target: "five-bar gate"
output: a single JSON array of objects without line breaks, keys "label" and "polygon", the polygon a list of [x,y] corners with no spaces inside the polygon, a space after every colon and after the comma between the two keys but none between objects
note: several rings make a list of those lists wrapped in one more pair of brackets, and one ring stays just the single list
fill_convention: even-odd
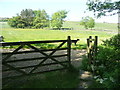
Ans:
[{"label": "five-bar gate", "polygon": [[[75,40],[71,40],[70,36],[69,35],[67,40],[56,40],[38,41],[20,42],[0,42],[1,45],[2,43],[2,47],[12,46],[16,46],[17,48],[9,52],[2,52],[2,78],[5,79],[28,75],[38,74],[40,73],[54,71],[58,70],[67,69],[70,67],[71,63],[71,43],[78,43],[76,42],[80,39]],[[52,49],[42,49],[39,47],[34,45],[36,44],[40,44],[42,43],[61,43],[56,47],[58,48]],[[66,50],[66,53],[58,54],[55,53],[59,52],[63,52],[61,51]],[[29,47],[29,49],[24,49],[25,46]],[[66,44],[67,44],[67,47],[64,47],[62,46]],[[66,57],[66,59],[64,58],[62,57]]]}]

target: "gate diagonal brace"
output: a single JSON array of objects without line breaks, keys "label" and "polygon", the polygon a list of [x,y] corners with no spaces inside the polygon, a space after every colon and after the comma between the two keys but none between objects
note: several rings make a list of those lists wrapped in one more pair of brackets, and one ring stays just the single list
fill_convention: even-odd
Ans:
[{"label": "gate diagonal brace", "polygon": [[5,61],[11,57],[13,54],[14,56],[14,53],[18,52],[20,49],[24,47],[24,45],[22,45],[20,46],[16,49],[10,54],[3,59],[2,65],[3,65],[10,68],[10,69],[15,70],[23,74],[27,74],[27,73],[23,71],[12,66],[6,63],[3,62]]},{"label": "gate diagonal brace", "polygon": [[3,59],[3,61],[4,61],[11,57],[11,56],[22,48],[23,48],[24,45],[19,46],[17,49],[16,49],[10,54]]},{"label": "gate diagonal brace", "polygon": [[[42,62],[43,63],[49,58],[58,63],[65,67],[67,67],[67,66],[61,63],[52,57],[52,55],[58,50],[55,50],[48,55],[45,53],[41,51],[37,48],[29,44],[26,44],[33,49],[36,49],[34,50],[38,51],[45,56],[47,57],[42,61],[35,67],[33,67],[35,68],[30,71],[31,74],[34,70],[36,70],[41,64],[42,66]],[[66,42],[63,42],[63,43],[59,45],[56,49],[58,49],[63,46]]]},{"label": "gate diagonal brace", "polygon": [[23,71],[12,66],[6,63],[2,64],[4,65],[10,68],[10,69],[15,70],[23,74],[23,75],[26,74],[27,74],[27,73]]}]

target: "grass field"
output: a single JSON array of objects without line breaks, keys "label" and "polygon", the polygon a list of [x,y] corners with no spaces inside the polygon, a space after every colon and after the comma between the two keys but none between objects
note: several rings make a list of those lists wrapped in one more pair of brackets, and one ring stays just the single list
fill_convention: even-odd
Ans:
[{"label": "grass field", "polygon": [[11,28],[11,27],[6,24],[8,23],[0,23],[2,27],[2,34],[5,38],[6,43],[7,42],[24,41],[30,41],[47,40],[56,40],[67,39],[67,36],[71,36],[72,39],[80,39],[79,44],[86,44],[86,40],[90,35],[93,36],[98,36],[99,38],[99,43],[100,45],[101,41],[106,39],[116,34],[117,32],[117,24],[101,23],[96,23],[96,25],[94,29],[95,30],[85,30],[83,26],[79,25],[79,22],[76,22],[68,21],[64,23],[63,27],[71,27],[74,29],[72,30],[52,30],[36,29],[19,29]]},{"label": "grass field", "polygon": [[[96,23],[94,28],[92,29],[95,29],[97,31],[106,31],[113,32],[117,32],[118,28],[117,30],[117,24],[115,23]],[[71,27],[75,29],[76,30],[84,30],[85,29],[83,25],[82,27],[79,23],[80,22],[76,22],[68,21],[64,23],[63,26],[66,27]]]}]

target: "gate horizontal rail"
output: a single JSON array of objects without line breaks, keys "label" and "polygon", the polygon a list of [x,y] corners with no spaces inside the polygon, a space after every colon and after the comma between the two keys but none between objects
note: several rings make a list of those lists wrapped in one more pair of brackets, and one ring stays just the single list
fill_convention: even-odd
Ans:
[{"label": "gate horizontal rail", "polygon": [[[47,40],[45,41],[31,41],[17,42],[0,42],[1,45],[4,46],[17,45],[23,45],[28,44],[32,44],[45,43],[50,43],[63,42],[67,42],[67,40]],[[71,40],[71,42],[76,43],[79,39],[75,40]]]},{"label": "gate horizontal rail", "polygon": [[[58,50],[56,51],[62,50],[66,50],[68,48],[62,48],[58,49],[39,49],[44,52]],[[38,52],[40,51],[31,50],[27,51],[20,51],[13,54],[17,54],[28,53],[30,53]],[[11,52],[3,52],[2,55],[11,54]]]}]

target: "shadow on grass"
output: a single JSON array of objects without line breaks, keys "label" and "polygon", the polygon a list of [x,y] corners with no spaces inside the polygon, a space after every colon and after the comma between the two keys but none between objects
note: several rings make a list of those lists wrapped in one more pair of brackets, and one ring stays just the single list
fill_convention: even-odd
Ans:
[{"label": "shadow on grass", "polygon": [[20,78],[18,78],[14,80],[8,84],[3,86],[3,89],[10,88],[77,88],[79,83],[78,74],[79,76],[78,70],[76,70],[73,66],[71,70],[66,70],[60,71],[50,72],[42,74],[32,76]]}]

